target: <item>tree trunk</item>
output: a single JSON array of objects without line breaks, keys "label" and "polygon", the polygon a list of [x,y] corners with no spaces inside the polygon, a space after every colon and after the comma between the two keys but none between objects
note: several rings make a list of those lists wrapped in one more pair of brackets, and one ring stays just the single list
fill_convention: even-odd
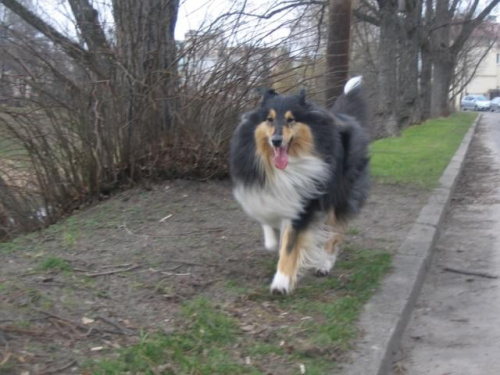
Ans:
[{"label": "tree trunk", "polygon": [[435,25],[436,30],[432,33],[433,69],[432,90],[431,117],[449,116],[450,112],[448,100],[449,96],[449,91],[452,80],[454,64],[452,56],[450,52],[450,25],[453,15],[449,8],[449,0],[436,0]]},{"label": "tree trunk", "polygon": [[[406,16],[405,21],[401,28],[400,37],[400,45],[398,77],[399,100],[398,105],[398,127],[404,128],[419,121],[420,117],[420,108],[418,84],[418,69],[419,47],[420,42],[419,37],[419,33],[421,13],[421,0],[407,0],[405,3]],[[400,9],[403,4],[399,3]]]},{"label": "tree trunk", "polygon": [[450,115],[449,96],[449,92],[454,72],[454,65],[453,61],[445,56],[437,57],[434,61],[433,73],[432,90],[431,117],[446,117]]},{"label": "tree trunk", "polygon": [[126,131],[122,134],[125,139],[122,155],[125,164],[129,166],[129,174],[133,175],[135,171],[135,162],[138,157],[144,157],[148,148],[151,154],[160,146],[167,133],[173,127],[174,93],[177,74],[176,49],[174,34],[179,4],[179,0],[146,0],[142,1],[128,0],[113,0],[113,9],[116,22],[117,48],[121,53],[122,69],[117,72],[118,76],[116,80],[121,85],[121,89],[127,93],[123,112],[127,126]]},{"label": "tree trunk", "polygon": [[427,35],[430,31],[433,17],[433,0],[425,0],[425,6],[424,27],[421,28],[420,45],[421,68],[420,73],[420,109],[421,107],[419,123],[420,123],[425,121],[431,117],[431,103],[432,105],[431,95],[432,67],[431,42],[429,36]]},{"label": "tree trunk", "polygon": [[420,118],[418,122],[423,122],[427,120],[431,117],[431,107],[432,101],[431,96],[432,94],[431,85],[433,64],[432,63],[431,54],[428,46],[422,45],[420,52],[421,60],[420,83],[420,102],[421,114]]},{"label": "tree trunk", "polygon": [[326,100],[328,107],[332,106],[336,99],[342,94],[344,86],[348,79],[349,65],[350,32],[351,10],[351,0],[330,0],[329,14],[327,52],[326,61],[327,59],[326,78],[327,83],[326,94]]},{"label": "tree trunk", "polygon": [[399,129],[395,112],[397,100],[397,47],[398,43],[397,30],[397,4],[395,0],[384,0],[383,2],[379,2],[381,6],[380,23],[380,40],[378,50],[378,84],[379,90],[377,110],[375,113],[375,123],[374,136],[377,138],[395,136],[399,136]]}]

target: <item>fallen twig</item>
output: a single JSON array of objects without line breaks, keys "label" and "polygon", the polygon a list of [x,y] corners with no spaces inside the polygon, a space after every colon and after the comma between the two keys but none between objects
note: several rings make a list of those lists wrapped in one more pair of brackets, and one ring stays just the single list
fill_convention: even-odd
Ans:
[{"label": "fallen twig", "polygon": [[72,268],[72,271],[76,272],[87,273],[91,271],[89,269],[77,268]]},{"label": "fallen twig", "polygon": [[[45,320],[49,318],[46,316],[43,317],[38,317],[23,319],[22,320],[22,322],[30,322],[40,320]],[[21,320],[17,319],[4,319],[0,320],[0,324],[5,323],[16,323],[21,321]]]},{"label": "fallen twig", "polygon": [[169,235],[154,235],[150,237],[157,238],[165,238],[181,236],[187,235],[198,234],[211,233],[216,232],[220,232],[224,231],[224,228],[203,228],[203,229],[186,232],[182,232]]},{"label": "fallen twig", "polygon": [[35,308],[32,308],[36,311],[58,320],[66,324],[69,324],[87,333],[78,336],[85,337],[90,335],[91,333],[96,332],[115,334],[121,335],[125,334],[124,332],[93,327],[90,328],[84,325],[78,323],[71,320],[43,310]]},{"label": "fallen twig", "polygon": [[33,308],[36,311],[43,314],[67,324],[69,324],[78,328],[84,331],[87,331],[87,334],[84,336],[87,336],[95,328],[90,328],[90,330],[85,326],[66,318],[60,316],[41,309]]},{"label": "fallen twig", "polygon": [[8,352],[6,352],[2,360],[1,362],[0,360],[0,366],[2,366],[6,364],[9,360],[12,355],[12,353]]},{"label": "fallen twig", "polygon": [[443,270],[449,272],[466,275],[473,276],[481,277],[491,279],[498,279],[499,277],[500,276],[493,275],[488,273],[471,271],[456,269],[448,267],[444,267]]},{"label": "fallen twig", "polygon": [[163,218],[159,220],[159,222],[163,222],[167,220],[173,216],[173,214],[170,214],[168,215]]},{"label": "fallen twig", "polygon": [[72,360],[72,361],[65,365],[58,368],[52,369],[53,370],[49,369],[43,370],[40,374],[40,375],[44,375],[55,374],[63,371],[77,364],[77,360]]},{"label": "fallen twig", "polygon": [[124,222],[122,226],[129,235],[133,236],[142,237],[146,239],[147,239],[151,236],[148,235],[142,234],[137,234],[131,231],[127,226],[125,222]]},{"label": "fallen twig", "polygon": [[124,263],[126,264],[112,265],[106,265],[102,266],[103,269],[114,268],[118,268],[129,267],[133,265],[134,264],[128,263]]},{"label": "fallen twig", "polygon": [[110,325],[120,331],[125,335],[126,333],[126,329],[122,328],[119,324],[103,316],[99,315],[95,317],[96,320],[100,320],[105,323]]},{"label": "fallen twig", "polygon": [[47,332],[41,331],[24,329],[16,327],[8,326],[4,326],[0,329],[5,332],[15,333],[27,335],[31,335],[38,336],[43,335]]},{"label": "fallen twig", "polygon": [[163,275],[170,276],[189,276],[192,274],[190,273],[177,273],[161,271],[159,272]]},{"label": "fallen twig", "polygon": [[203,267],[223,267],[223,265],[212,263],[201,263],[189,261],[181,260],[168,260],[167,263],[178,263],[184,265],[194,266]]},{"label": "fallen twig", "polygon": [[141,267],[141,265],[135,265],[127,268],[117,269],[109,271],[102,272],[96,273],[85,274],[85,276],[90,277],[95,277],[107,275],[111,275],[113,274],[125,272],[134,270]]}]

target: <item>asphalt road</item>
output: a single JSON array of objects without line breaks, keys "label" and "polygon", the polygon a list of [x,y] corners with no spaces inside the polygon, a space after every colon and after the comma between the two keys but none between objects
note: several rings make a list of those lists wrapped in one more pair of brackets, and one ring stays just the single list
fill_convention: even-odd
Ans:
[{"label": "asphalt road", "polygon": [[[400,352],[396,355],[393,374],[418,375],[500,375],[500,278],[488,278],[500,276],[500,113],[486,113],[479,124],[456,192],[442,233],[438,241],[433,261],[408,327],[405,332]],[[467,271],[478,275],[465,275]],[[450,268],[460,273],[450,272]]]}]

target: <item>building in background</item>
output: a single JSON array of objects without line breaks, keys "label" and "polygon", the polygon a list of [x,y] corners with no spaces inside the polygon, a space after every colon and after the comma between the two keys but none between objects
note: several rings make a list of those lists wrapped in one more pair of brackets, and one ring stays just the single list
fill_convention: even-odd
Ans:
[{"label": "building in background", "polygon": [[481,39],[486,39],[493,44],[477,67],[477,69],[470,80],[465,86],[462,95],[471,94],[481,94],[491,99],[500,95],[500,23],[498,23],[496,17],[492,16],[488,21],[487,27],[479,28],[471,38],[476,40]]}]

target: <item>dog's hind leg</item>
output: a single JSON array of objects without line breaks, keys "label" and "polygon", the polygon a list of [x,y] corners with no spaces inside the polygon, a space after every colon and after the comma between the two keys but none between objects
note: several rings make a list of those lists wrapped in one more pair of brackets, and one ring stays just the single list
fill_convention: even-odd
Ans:
[{"label": "dog's hind leg", "polygon": [[337,220],[335,215],[333,211],[331,211],[328,216],[326,224],[329,228],[331,230],[331,234],[330,238],[325,245],[326,258],[322,265],[316,269],[315,274],[317,277],[327,276],[335,264],[340,251],[341,246],[343,242],[345,230],[345,225]]},{"label": "dog's hind leg", "polygon": [[271,251],[276,251],[278,248],[278,240],[277,238],[275,229],[270,226],[266,225],[262,225],[263,229],[264,237],[264,245],[266,250]]},{"label": "dog's hind leg", "polygon": [[307,233],[304,230],[298,231],[294,229],[291,223],[286,223],[282,229],[280,244],[280,256],[276,272],[271,285],[271,294],[288,294],[293,290],[297,282],[298,271],[300,260],[300,252],[303,251],[303,245],[304,239]]}]

